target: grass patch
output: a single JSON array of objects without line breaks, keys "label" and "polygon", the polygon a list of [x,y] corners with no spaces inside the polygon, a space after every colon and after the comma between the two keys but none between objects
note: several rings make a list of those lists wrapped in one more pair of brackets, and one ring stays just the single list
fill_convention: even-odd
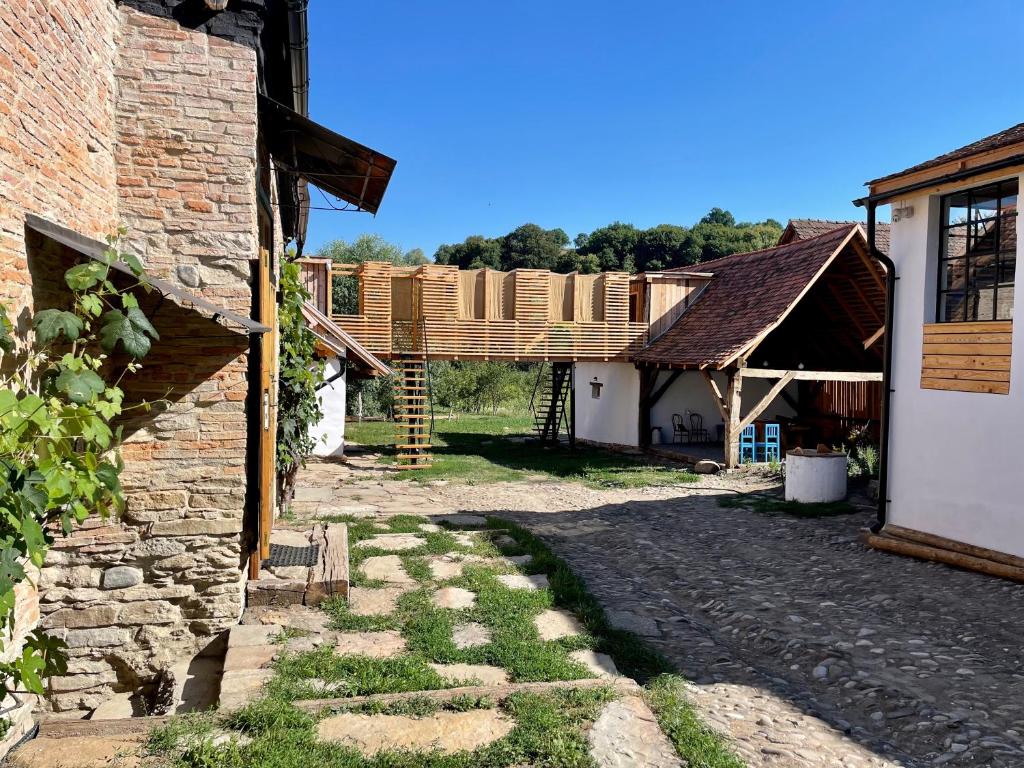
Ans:
[{"label": "grass patch", "polygon": [[[593,487],[632,487],[681,485],[696,480],[696,475],[672,465],[619,454],[589,446],[572,451],[564,447],[545,447],[532,440],[532,419],[529,415],[515,416],[486,416],[466,415],[454,420],[437,420],[432,438],[434,456],[431,468],[398,474],[422,482],[440,479],[470,484],[483,484],[507,481],[517,481],[541,474],[552,479],[580,482]],[[353,441],[381,451],[389,458],[394,437],[394,426],[389,422],[365,422],[347,425],[348,435]]]},{"label": "grass patch", "polygon": [[801,518],[819,518],[841,516],[855,513],[859,511],[856,507],[844,501],[821,503],[802,503],[756,494],[738,494],[718,497],[718,503],[720,507],[733,509],[738,508],[769,515],[784,515]]},{"label": "grass patch", "polygon": [[728,750],[719,735],[700,721],[686,697],[684,680],[674,675],[663,675],[652,681],[646,688],[645,699],[657,716],[661,726],[680,754],[685,756],[691,768],[744,768],[743,762]]}]

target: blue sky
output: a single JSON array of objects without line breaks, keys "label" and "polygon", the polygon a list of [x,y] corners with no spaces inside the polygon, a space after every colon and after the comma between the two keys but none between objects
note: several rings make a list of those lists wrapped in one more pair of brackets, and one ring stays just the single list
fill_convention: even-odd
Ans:
[{"label": "blue sky", "polygon": [[571,237],[618,219],[644,228],[661,223],[692,224],[713,205],[730,209],[740,220],[858,217],[849,201],[862,193],[864,180],[895,171],[1024,120],[1016,80],[1020,67],[1014,46],[1024,31],[1024,4],[1000,0],[974,5],[949,0],[862,2],[637,2],[522,0],[513,3],[311,0],[311,117],[399,160],[379,215],[313,211],[306,253],[335,238],[352,239],[365,231],[431,255],[439,244],[475,234],[498,236],[525,222],[566,229]]}]

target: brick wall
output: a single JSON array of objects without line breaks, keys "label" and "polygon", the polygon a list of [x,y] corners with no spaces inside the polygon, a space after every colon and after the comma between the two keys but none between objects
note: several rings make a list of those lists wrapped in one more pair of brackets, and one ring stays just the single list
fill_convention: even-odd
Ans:
[{"label": "brick wall", "polygon": [[[76,257],[36,235],[26,240],[23,213],[31,211],[98,238],[122,222],[129,230],[127,246],[142,257],[151,272],[248,316],[252,302],[251,275],[257,250],[256,133],[258,3],[246,4],[247,11],[218,14],[203,32],[184,28],[169,14],[177,0],[62,0],[4,0],[0,5],[0,300],[37,310],[60,300],[60,276]],[[246,408],[249,338],[169,301],[150,296],[147,302],[160,336],[140,374],[126,382],[126,401],[166,399],[151,412],[126,422],[123,483],[129,500],[124,518],[113,522],[91,521],[69,539],[58,541],[40,577],[42,625],[69,642],[69,675],[51,680],[51,703],[57,710],[92,708],[114,691],[136,691],[153,685],[173,659],[200,650],[236,620],[242,608],[244,569],[241,535],[246,488]]]}]

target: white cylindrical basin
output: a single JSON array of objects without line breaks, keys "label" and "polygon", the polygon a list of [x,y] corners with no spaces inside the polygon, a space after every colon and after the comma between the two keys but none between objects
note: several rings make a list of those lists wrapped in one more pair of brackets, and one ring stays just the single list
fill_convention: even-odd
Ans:
[{"label": "white cylindrical basin", "polygon": [[785,483],[785,500],[806,503],[834,502],[845,498],[847,490],[847,471],[848,459],[846,453],[831,453],[825,454],[812,450],[803,450],[798,452],[788,452],[786,456]]}]

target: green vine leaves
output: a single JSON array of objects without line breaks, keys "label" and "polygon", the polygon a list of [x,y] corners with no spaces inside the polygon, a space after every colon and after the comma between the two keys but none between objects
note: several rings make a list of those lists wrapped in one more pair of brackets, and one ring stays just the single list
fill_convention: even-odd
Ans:
[{"label": "green vine leaves", "polygon": [[[123,509],[118,419],[127,409],[120,384],[125,376],[136,373],[159,335],[132,292],[150,288],[141,263],[135,256],[117,250],[122,231],[109,242],[101,260],[75,265],[63,275],[70,295],[66,306],[38,310],[32,318],[33,344],[17,338],[5,307],[0,303],[0,416],[0,637],[10,636],[15,610],[15,589],[43,564],[56,532],[67,534],[92,515],[106,517]],[[0,683],[6,691],[24,690],[43,695],[45,678],[67,671],[63,643],[38,630],[30,634],[21,653],[12,661],[0,664]],[[115,275],[127,274],[126,288],[115,286]],[[148,410],[150,405],[144,402],[130,407]]]}]

